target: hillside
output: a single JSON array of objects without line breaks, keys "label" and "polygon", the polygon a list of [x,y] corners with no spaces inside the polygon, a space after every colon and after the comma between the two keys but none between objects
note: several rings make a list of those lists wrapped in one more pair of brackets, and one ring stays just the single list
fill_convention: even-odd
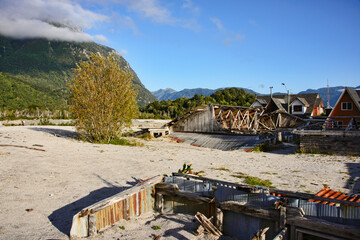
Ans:
[{"label": "hillside", "polygon": [[[1,88],[1,97],[0,106],[7,109],[27,107],[34,104],[43,108],[66,108],[69,94],[66,84],[72,80],[72,70],[80,60],[86,60],[89,52],[98,52],[105,55],[114,51],[114,49],[92,42],[75,42],[53,41],[42,39],[34,39],[16,40],[0,36],[0,70],[3,74],[0,76],[1,86],[8,86],[5,88]],[[157,99],[144,86],[136,74],[125,59],[121,56],[120,61],[121,67],[130,71],[133,75],[133,82],[138,90],[139,94],[137,99],[140,106],[144,106]],[[4,94],[5,90],[9,94]]]},{"label": "hillside", "polygon": [[[180,91],[174,91],[176,90],[169,88],[165,88],[167,89],[162,89],[152,92],[156,97],[159,101],[164,100],[175,100],[182,97],[191,98],[198,94],[205,96],[209,96],[219,90],[223,89],[225,88],[212,89],[202,88],[188,89],[184,89]],[[249,89],[243,88],[247,93],[255,94],[257,93]]]}]

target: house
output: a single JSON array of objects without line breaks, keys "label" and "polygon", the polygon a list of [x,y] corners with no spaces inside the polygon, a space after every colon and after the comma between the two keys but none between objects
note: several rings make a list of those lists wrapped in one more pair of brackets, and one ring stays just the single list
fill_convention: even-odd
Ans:
[{"label": "house", "polygon": [[356,90],[349,87],[346,87],[332,110],[325,123],[324,126],[325,129],[347,129],[345,130],[354,129],[359,129],[360,125],[360,90]]},{"label": "house", "polygon": [[268,95],[261,96],[257,96],[251,107],[266,107],[270,112],[277,110],[285,111],[302,118],[306,118],[321,115],[324,111],[324,106],[323,101],[320,97],[318,93],[309,93],[307,94],[294,94],[289,96],[285,94],[279,95],[274,95],[271,97]]}]

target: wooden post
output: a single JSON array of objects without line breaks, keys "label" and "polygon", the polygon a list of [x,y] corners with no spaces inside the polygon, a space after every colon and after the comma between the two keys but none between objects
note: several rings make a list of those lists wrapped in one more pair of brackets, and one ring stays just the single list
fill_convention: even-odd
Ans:
[{"label": "wooden post", "polygon": [[155,199],[155,210],[158,211],[161,215],[163,212],[163,195],[158,193],[157,192]]},{"label": "wooden post", "polygon": [[97,231],[96,226],[96,218],[95,214],[90,214],[88,217],[88,236],[92,236],[96,235]]},{"label": "wooden post", "polygon": [[286,207],[281,206],[280,209],[280,229],[284,229],[285,228],[286,220]]},{"label": "wooden post", "polygon": [[221,231],[223,231],[223,213],[221,209],[220,208],[216,208],[215,217],[215,226]]}]

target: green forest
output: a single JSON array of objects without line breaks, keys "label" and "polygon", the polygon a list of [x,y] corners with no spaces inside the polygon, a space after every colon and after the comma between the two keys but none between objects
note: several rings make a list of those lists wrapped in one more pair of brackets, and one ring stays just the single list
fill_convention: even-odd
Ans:
[{"label": "green forest", "polygon": [[205,96],[197,94],[193,97],[189,99],[184,97],[179,98],[175,100],[168,100],[156,101],[149,104],[145,107],[140,107],[140,118],[167,119],[173,119],[181,116],[195,107],[200,105],[212,103],[216,104],[238,106],[243,106],[248,107],[252,104],[255,99],[255,95],[247,93],[245,90],[236,88],[228,88],[217,91],[210,96]]}]

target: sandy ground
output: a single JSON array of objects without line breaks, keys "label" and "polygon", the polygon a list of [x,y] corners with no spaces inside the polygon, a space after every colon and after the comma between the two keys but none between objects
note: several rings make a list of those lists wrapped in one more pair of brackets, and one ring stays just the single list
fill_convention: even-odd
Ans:
[{"label": "sandy ground", "polygon": [[[72,216],[86,206],[119,192],[134,185],[140,180],[160,174],[176,172],[184,163],[191,164],[196,171],[205,170],[204,176],[241,183],[242,179],[230,176],[239,173],[270,180],[276,188],[287,190],[317,192],[326,184],[334,190],[345,192],[352,192],[360,173],[360,158],[352,156],[340,156],[304,154],[264,153],[249,153],[241,151],[225,151],[195,147],[182,143],[170,142],[171,138],[161,138],[150,141],[139,140],[145,143],[145,147],[133,147],[84,143],[76,139],[76,135],[73,127],[42,126],[24,126],[8,127],[0,126],[0,145],[17,145],[29,147],[21,148],[10,146],[0,146],[0,201],[0,239],[67,239],[71,226]],[[192,235],[190,230],[181,231],[184,225],[170,225],[172,216],[160,219],[154,224],[162,226],[161,234],[165,234],[161,239],[189,239]],[[109,236],[106,232],[95,239],[151,239],[150,234],[146,233],[144,238],[131,237],[131,233],[114,228]],[[179,229],[176,235],[166,235],[166,224],[171,228]],[[135,224],[126,226],[125,230],[141,232]],[[191,229],[192,219],[186,219]],[[44,149],[45,151],[34,150],[30,148]],[[152,221],[146,218],[140,221]],[[158,233],[153,229],[153,235]]]}]

